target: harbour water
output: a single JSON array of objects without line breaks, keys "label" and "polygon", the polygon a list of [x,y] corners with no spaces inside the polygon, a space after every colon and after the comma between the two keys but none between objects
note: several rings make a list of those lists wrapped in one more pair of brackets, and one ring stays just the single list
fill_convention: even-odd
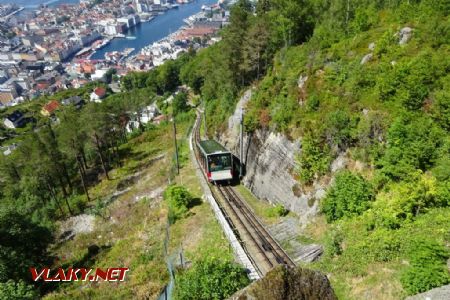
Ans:
[{"label": "harbour water", "polygon": [[186,4],[180,5],[178,9],[172,9],[165,12],[161,15],[156,16],[152,21],[142,23],[128,31],[126,35],[134,38],[117,38],[111,41],[108,45],[101,49],[91,56],[91,59],[104,59],[105,52],[118,51],[122,51],[127,48],[133,48],[136,50],[130,54],[136,54],[144,47],[167,36],[176,31],[185,24],[182,20],[200,11],[203,4],[204,5],[210,5],[216,3],[218,0],[194,0],[193,2]]},{"label": "harbour water", "polygon": [[55,6],[61,4],[75,4],[81,2],[78,0],[0,0],[0,4],[10,3],[14,3],[19,6],[25,7],[26,9],[30,9],[39,7],[39,5],[43,4],[51,6]]},{"label": "harbour water", "polygon": [[[202,6],[217,3],[217,0],[195,0],[187,4],[182,4],[176,9],[171,9],[156,17],[148,22],[144,22],[135,27],[130,29],[126,34],[126,38],[118,38],[114,39],[106,46],[99,50],[90,57],[92,59],[105,59],[105,52],[119,51],[123,51],[127,48],[135,48],[131,55],[138,53],[141,49],[163,38],[176,31],[186,23],[182,20],[200,11]],[[0,4],[13,2],[20,6],[25,6],[24,14],[29,10],[38,8],[39,4],[45,4],[51,6],[56,6],[62,4],[74,4],[79,3],[79,0],[0,0]]]}]

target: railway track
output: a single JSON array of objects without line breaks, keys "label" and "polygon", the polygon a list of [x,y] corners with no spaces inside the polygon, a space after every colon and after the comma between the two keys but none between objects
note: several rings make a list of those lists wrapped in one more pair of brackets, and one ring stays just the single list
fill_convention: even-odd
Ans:
[{"label": "railway track", "polygon": [[[234,190],[231,186],[221,185],[215,184],[211,190],[222,211],[242,246],[260,275],[263,276],[273,267],[280,264],[291,266],[295,266],[295,264],[289,257],[279,244],[277,243],[248,206]],[[200,121],[199,115],[193,128],[194,143],[200,140],[200,133],[199,129]],[[199,158],[196,147],[193,147],[197,161]],[[202,173],[206,180],[206,174]]]},{"label": "railway track", "polygon": [[264,250],[271,253],[273,258],[272,263],[273,265],[282,264],[291,266],[295,266],[295,264],[282,248],[275,240],[265,228],[249,207],[246,202],[239,197],[231,186],[221,186],[220,189],[224,190],[227,195],[226,197],[228,201],[232,203],[238,207],[240,215],[247,220],[250,227],[254,229],[257,236]]}]

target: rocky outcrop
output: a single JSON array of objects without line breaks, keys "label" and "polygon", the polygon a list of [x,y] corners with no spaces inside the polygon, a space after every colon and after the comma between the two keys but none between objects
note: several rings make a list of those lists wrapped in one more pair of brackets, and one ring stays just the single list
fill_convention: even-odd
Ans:
[{"label": "rocky outcrop", "polygon": [[337,299],[328,279],[325,275],[317,271],[300,268],[291,268],[280,266],[267,273],[265,277],[257,281],[240,291],[239,291],[229,298],[231,300],[293,300],[333,300]]},{"label": "rocky outcrop", "polygon": [[[246,174],[243,180],[244,185],[251,190],[256,197],[273,204],[280,203],[286,208],[296,213],[300,218],[300,222],[302,226],[306,225],[311,217],[315,216],[318,211],[318,201],[325,196],[326,192],[325,190],[330,181],[326,179],[314,182],[312,186],[303,187],[295,177],[297,170],[296,156],[301,152],[301,140],[290,141],[284,135],[267,131],[258,130],[244,138],[245,154],[244,161],[246,164]],[[222,142],[228,149],[233,149],[235,154],[239,153],[238,149],[239,145],[235,138],[223,139]],[[341,155],[332,164],[333,171],[337,171],[346,166],[346,157]]]},{"label": "rocky outcrop", "polygon": [[300,243],[297,239],[300,233],[300,228],[298,220],[289,216],[288,218],[285,218],[280,222],[269,226],[268,229],[271,234],[277,241],[283,245],[285,245],[284,249],[289,255],[296,263],[307,262],[311,262],[315,261],[319,259],[323,252],[323,248],[321,245],[301,242]]},{"label": "rocky outcrop", "polygon": [[437,300],[450,299],[450,285],[446,285],[441,287],[435,288],[426,292],[412,296],[406,298],[406,300]]},{"label": "rocky outcrop", "polygon": [[308,76],[306,75],[300,75],[300,76],[297,82],[298,86],[299,89],[303,89],[307,80],[308,80]]},{"label": "rocky outcrop", "polygon": [[[325,196],[326,192],[325,190],[331,180],[324,179],[314,182],[312,186],[303,187],[295,177],[297,171],[296,158],[301,150],[301,140],[290,141],[287,137],[282,134],[271,132],[267,130],[256,130],[253,134],[247,134],[244,138],[244,161],[246,165],[246,174],[243,180],[244,185],[251,190],[256,197],[274,204],[279,203],[291,211],[295,212],[300,218],[300,222],[302,226],[306,225],[311,218],[317,214],[319,206],[317,201]],[[239,124],[236,120],[236,114],[229,119],[229,128],[228,132],[219,137],[220,142],[234,153],[238,158],[239,150]],[[347,160],[345,155],[340,155],[332,165],[332,168],[334,172],[344,168]],[[246,102],[251,97],[247,92],[243,96],[238,104],[238,108],[244,106],[241,102]]]},{"label": "rocky outcrop", "polygon": [[367,63],[368,62],[372,60],[373,56],[373,55],[374,54],[370,53],[366,55],[361,59],[361,60],[360,64],[362,65]]},{"label": "rocky outcrop", "polygon": [[404,45],[408,43],[412,36],[412,28],[408,27],[405,27],[400,30],[398,36],[399,34],[399,45]]},{"label": "rocky outcrop", "polygon": [[237,134],[236,130],[238,130],[238,126],[239,126],[242,114],[242,112],[249,100],[250,100],[252,93],[251,89],[248,89],[243,95],[240,99],[236,106],[234,114],[229,118],[228,123],[228,129],[229,131],[233,131],[234,134]]}]

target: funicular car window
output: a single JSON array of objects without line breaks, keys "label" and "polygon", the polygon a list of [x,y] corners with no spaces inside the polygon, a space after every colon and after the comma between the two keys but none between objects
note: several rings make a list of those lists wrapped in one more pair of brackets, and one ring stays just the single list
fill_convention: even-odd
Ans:
[{"label": "funicular car window", "polygon": [[230,170],[231,168],[231,155],[229,154],[222,154],[220,155],[212,155],[208,157],[208,161],[210,172],[220,171],[225,170]]}]

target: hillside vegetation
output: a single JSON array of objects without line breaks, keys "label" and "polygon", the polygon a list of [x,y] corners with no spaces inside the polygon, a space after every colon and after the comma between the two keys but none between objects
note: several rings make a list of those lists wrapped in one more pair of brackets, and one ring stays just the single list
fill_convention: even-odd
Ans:
[{"label": "hillside vegetation", "polygon": [[[188,112],[187,95],[180,92],[169,106],[165,99],[182,84],[189,86],[196,95],[189,101],[206,106],[208,131],[213,137],[226,129],[226,121],[243,89],[255,88],[246,110],[245,126],[248,135],[257,130],[271,130],[302,141],[294,175],[304,188],[330,175],[330,164],[338,156],[348,159],[347,169],[337,173],[321,204],[321,214],[307,230],[312,239],[325,245],[325,253],[321,260],[309,266],[327,273],[339,299],[395,299],[449,283],[450,278],[446,262],[450,255],[450,103],[449,2],[445,0],[375,0],[260,0],[255,6],[247,0],[240,0],[231,9],[230,25],[221,31],[222,41],[197,53],[193,51],[148,72],[132,73],[121,79],[122,92],[108,96],[101,104],[89,103],[80,110],[68,106],[57,111],[58,124],[38,115],[42,104],[51,99],[60,100],[68,96],[79,95],[86,99],[96,83],[79,90],[70,90],[16,107],[37,118],[36,123],[20,130],[3,130],[4,135],[20,146],[13,153],[0,159],[0,294],[31,299],[50,290],[41,284],[32,286],[28,266],[59,266],[58,258],[65,264],[88,263],[92,266],[129,263],[136,271],[130,273],[130,281],[113,289],[101,284],[85,289],[93,298],[107,292],[109,297],[155,297],[168,278],[161,256],[162,238],[168,207],[172,207],[172,247],[187,241],[187,235],[202,227],[201,234],[185,247],[194,264],[190,270],[180,272],[180,289],[175,293],[179,299],[224,297],[246,283],[240,269],[230,264],[231,256],[209,210],[203,204],[192,207],[184,189],[173,194],[185,195],[176,201],[166,192],[166,201],[160,203],[143,199],[133,203],[133,195],[125,194],[113,205],[104,199],[120,188],[116,184],[143,169],[158,178],[152,187],[162,186],[170,174],[171,158],[170,125],[166,123],[160,127],[142,126],[129,135],[124,126],[134,112],[155,100],[165,114],[175,113],[184,133],[188,132],[194,114]],[[97,214],[98,230],[62,244],[54,243],[59,222],[83,212]],[[200,196],[194,170],[188,162],[187,144],[180,148],[183,168],[177,182],[182,182],[195,197]],[[64,293],[80,298],[86,295],[77,285],[64,285],[48,297],[62,298]],[[216,280],[229,270],[237,277],[224,281],[219,292],[214,291],[214,282],[205,275],[211,270]],[[111,224],[101,220],[108,211],[124,218],[109,232],[101,232]],[[92,259],[86,247],[98,243],[102,251]],[[161,154],[167,155],[164,166],[152,161]],[[211,252],[220,259],[220,265],[206,258]],[[132,217],[129,222],[120,214],[123,210]],[[105,238],[112,231],[118,238]],[[120,230],[122,224],[133,233]]]},{"label": "hillside vegetation", "polygon": [[232,12],[233,23],[224,31],[222,42],[201,52],[180,70],[182,79],[199,92],[207,103],[210,133],[218,133],[226,128],[221,125],[233,108],[234,100],[243,88],[252,85],[255,90],[246,110],[246,128],[248,133],[262,129],[280,132],[293,139],[301,138],[301,149],[297,158],[297,178],[306,187],[329,173],[331,162],[340,154],[349,159],[347,170],[339,172],[321,203],[322,217],[310,229],[311,236],[325,244],[325,255],[321,261],[311,265],[328,273],[340,298],[367,298],[394,299],[450,283],[450,277],[446,262],[449,257],[450,229],[450,100],[449,5],[446,1],[258,1],[254,15],[248,3],[240,0]]}]

